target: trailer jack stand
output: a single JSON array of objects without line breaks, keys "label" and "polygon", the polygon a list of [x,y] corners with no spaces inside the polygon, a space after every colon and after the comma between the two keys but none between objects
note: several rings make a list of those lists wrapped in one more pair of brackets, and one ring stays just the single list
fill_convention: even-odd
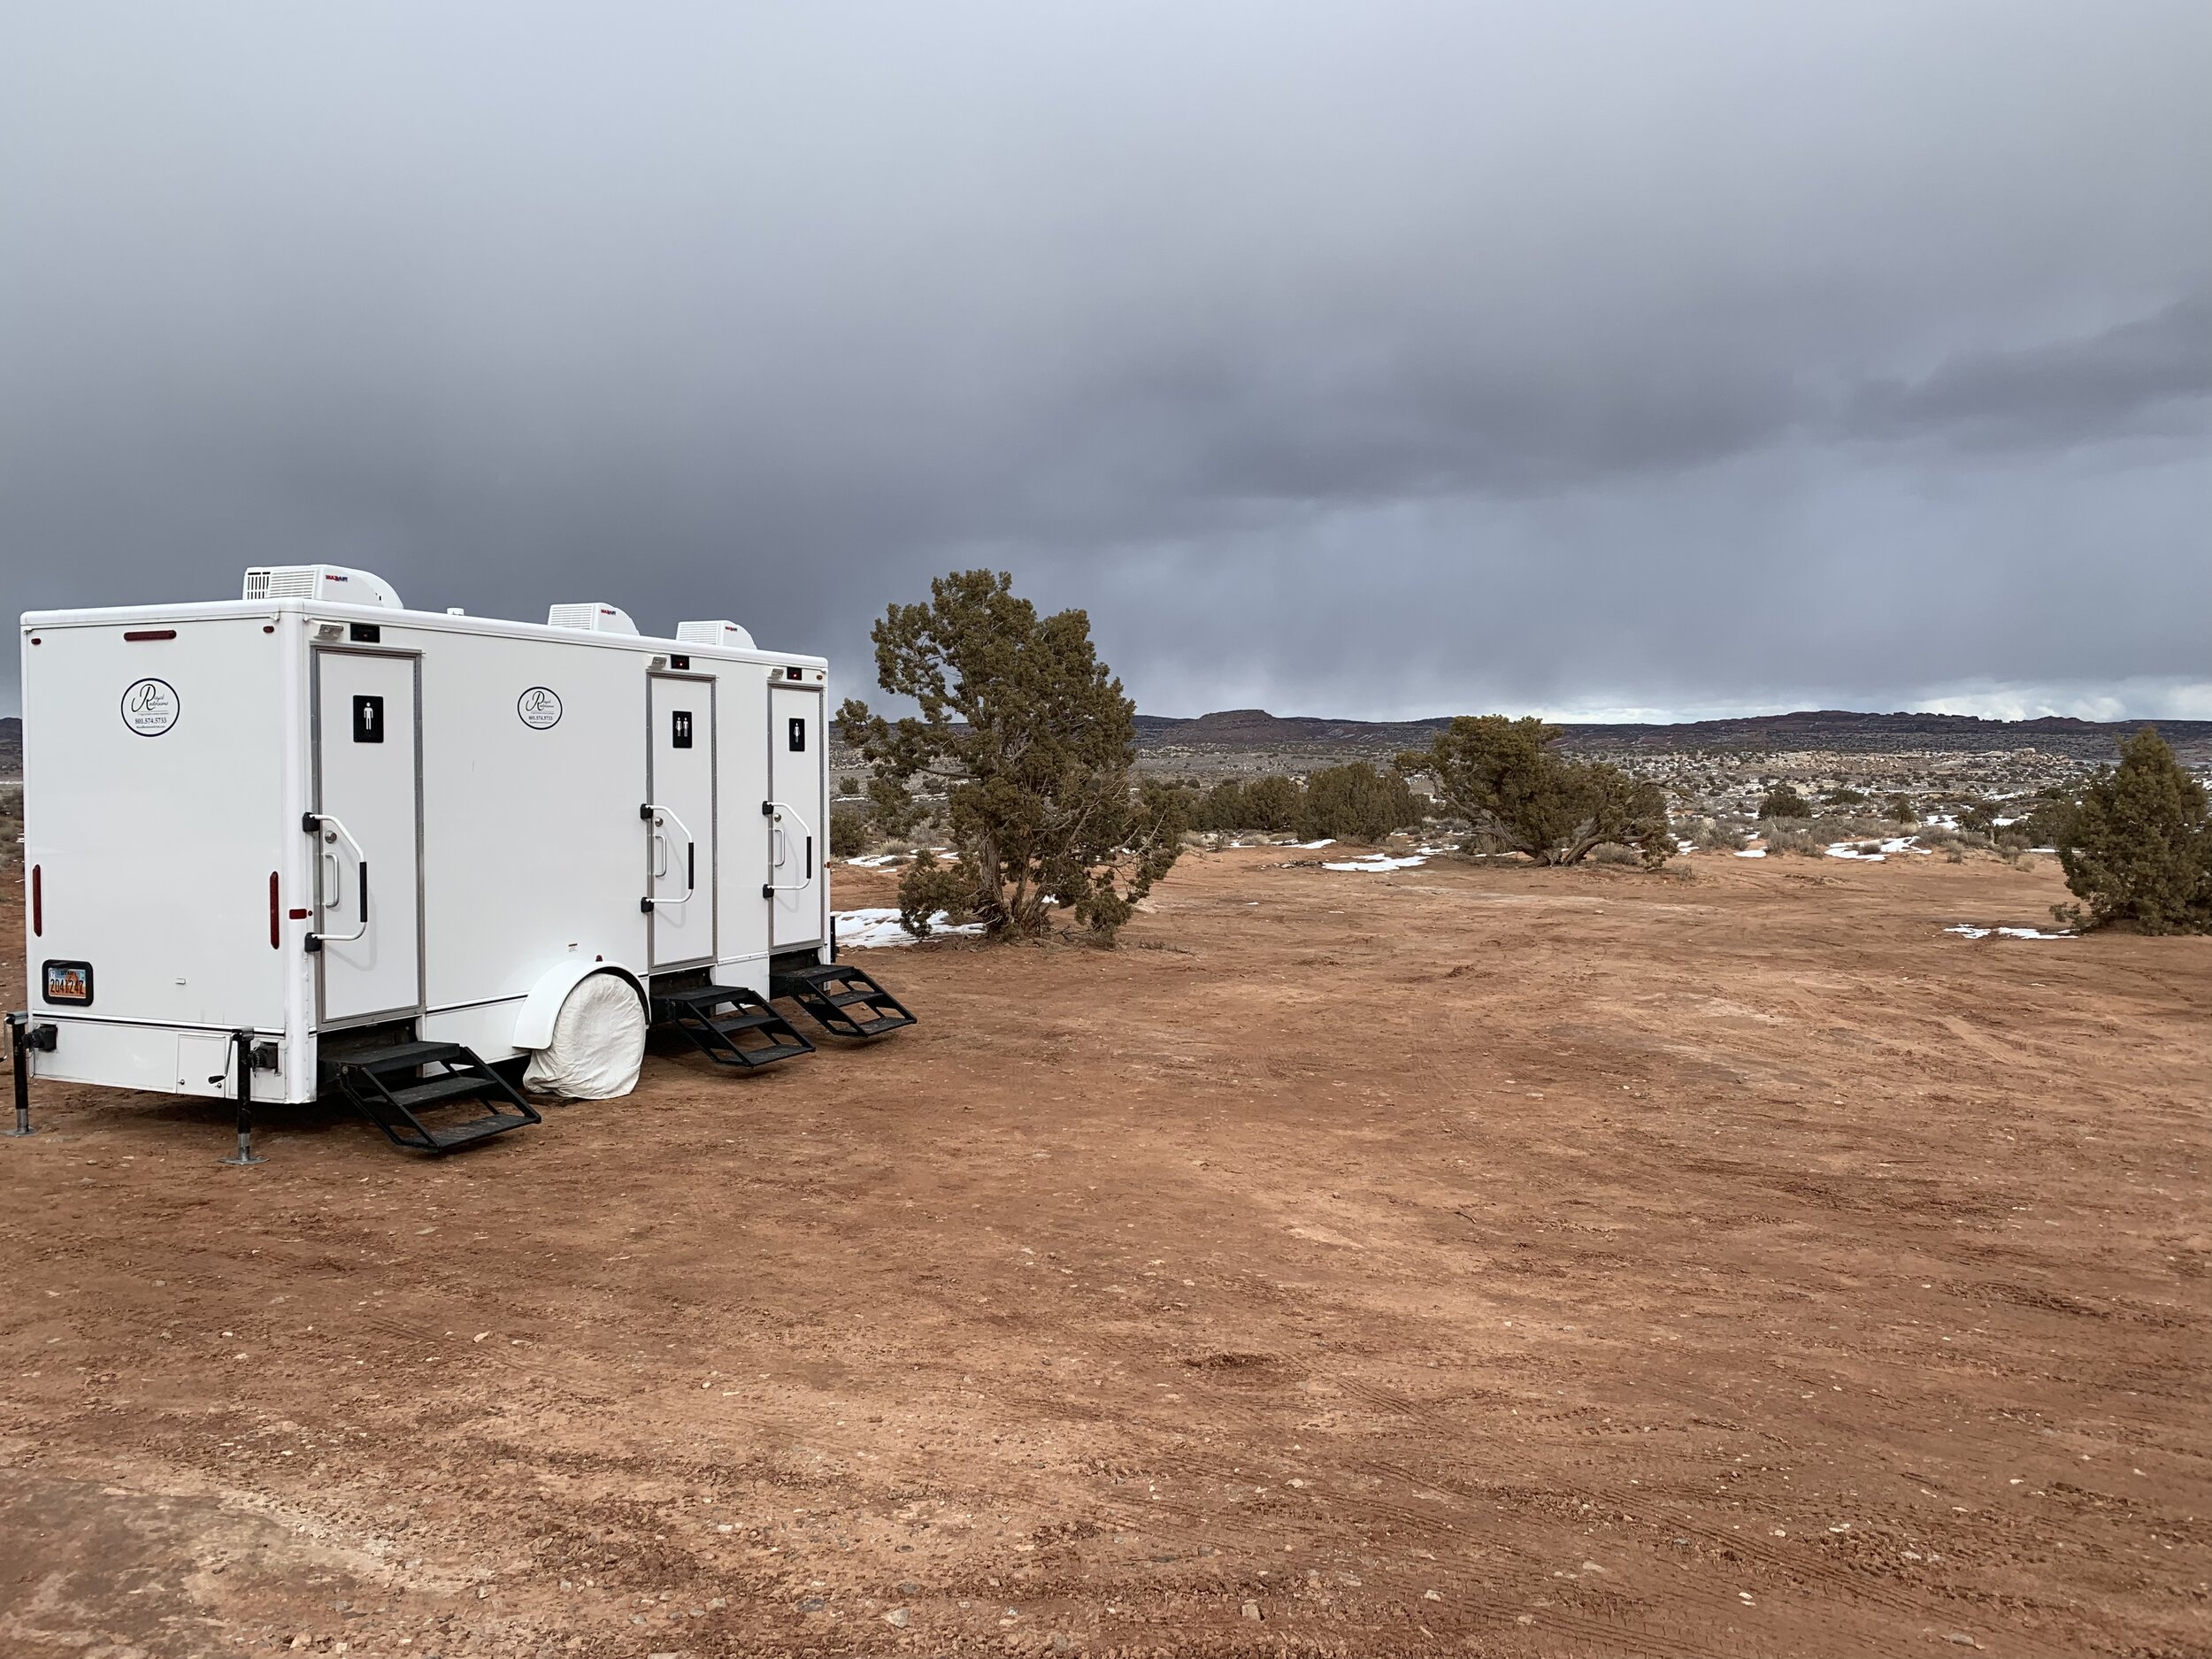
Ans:
[{"label": "trailer jack stand", "polygon": [[56,1045],[57,1029],[50,1025],[34,1025],[27,1011],[10,1012],[5,1018],[9,1029],[16,1126],[4,1133],[10,1138],[26,1137],[36,1133],[30,1123],[29,1102],[30,1056],[34,1052],[52,1052]]},{"label": "trailer jack stand", "polygon": [[251,1141],[252,1129],[251,1080],[254,1033],[242,1028],[233,1033],[234,1050],[236,1057],[236,1155],[219,1160],[221,1164],[243,1167],[260,1164],[267,1161],[253,1152]]}]

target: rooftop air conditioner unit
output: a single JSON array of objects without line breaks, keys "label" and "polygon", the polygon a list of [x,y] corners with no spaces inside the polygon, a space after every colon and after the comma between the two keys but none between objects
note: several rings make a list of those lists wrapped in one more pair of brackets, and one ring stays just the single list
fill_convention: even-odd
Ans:
[{"label": "rooftop air conditioner unit", "polygon": [[396,610],[404,609],[400,598],[384,579],[368,572],[326,564],[248,568],[244,574],[242,598],[248,601],[294,599],[373,606]]},{"label": "rooftop air conditioner unit", "polygon": [[680,623],[675,637],[681,642],[700,646],[745,650],[756,649],[754,640],[747,629],[729,620],[693,620]]},{"label": "rooftop air conditioner unit", "polygon": [[619,608],[600,602],[554,604],[549,611],[548,626],[595,633],[638,635],[640,631],[627,613]]}]

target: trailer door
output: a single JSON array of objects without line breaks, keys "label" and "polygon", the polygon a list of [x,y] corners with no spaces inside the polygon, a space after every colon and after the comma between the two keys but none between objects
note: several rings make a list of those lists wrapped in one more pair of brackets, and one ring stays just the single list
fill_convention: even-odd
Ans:
[{"label": "trailer door", "polygon": [[763,891],[772,902],[771,948],[777,951],[820,943],[825,937],[823,861],[826,854],[825,733],[821,689],[772,685],[770,698],[770,801],[765,804],[771,825],[768,877]]},{"label": "trailer door", "polygon": [[711,678],[657,673],[649,676],[649,794],[646,816],[650,969],[657,972],[697,965],[714,959],[717,883],[715,683]]},{"label": "trailer door", "polygon": [[319,963],[319,1024],[324,1026],[418,1016],[422,1010],[422,959],[419,661],[414,654],[324,646],[313,654],[315,923]]}]

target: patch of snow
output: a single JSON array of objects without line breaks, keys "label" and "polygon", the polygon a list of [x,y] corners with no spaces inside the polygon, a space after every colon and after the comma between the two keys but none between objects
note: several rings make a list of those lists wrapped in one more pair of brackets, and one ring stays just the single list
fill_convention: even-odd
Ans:
[{"label": "patch of snow", "polygon": [[900,862],[904,855],[887,853],[852,858],[845,861],[851,867],[872,869],[881,869]]},{"label": "patch of snow", "polygon": [[1769,854],[1764,847],[1735,850],[1734,856],[1745,858],[1765,858]]},{"label": "patch of snow", "polygon": [[[834,913],[835,935],[840,949],[869,949],[902,947],[917,942],[916,936],[901,925],[896,908],[877,907]],[[949,926],[947,912],[939,911],[932,918],[933,935],[979,934],[985,930],[981,922]]]},{"label": "patch of snow", "polygon": [[1304,843],[1293,843],[1293,845],[1303,849],[1317,849],[1335,844],[1334,838],[1324,838],[1324,839]]},{"label": "patch of snow", "polygon": [[2000,936],[2027,939],[2066,939],[2078,936],[2070,931],[2046,932],[2032,927],[1999,926],[1994,928],[1978,928],[1962,924],[1945,928],[1944,932],[1974,939],[1984,938],[1994,933]]},{"label": "patch of snow", "polygon": [[1885,862],[1885,855],[1881,852],[1865,853],[1858,850],[1858,842],[1839,842],[1830,845],[1826,849],[1826,856],[1837,858],[1874,862]]},{"label": "patch of snow", "polygon": [[1330,871],[1371,872],[1385,872],[1392,870],[1416,867],[1425,864],[1426,858],[1419,855],[1394,858],[1378,853],[1357,860],[1342,862],[1325,862],[1323,867]]}]

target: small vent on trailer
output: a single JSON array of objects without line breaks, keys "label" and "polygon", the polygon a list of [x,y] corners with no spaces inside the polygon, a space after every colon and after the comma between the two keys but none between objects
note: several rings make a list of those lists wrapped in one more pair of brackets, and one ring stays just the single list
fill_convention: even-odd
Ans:
[{"label": "small vent on trailer", "polygon": [[747,650],[755,649],[754,640],[747,629],[729,620],[694,620],[680,622],[675,637],[681,642],[702,646]]},{"label": "small vent on trailer", "polygon": [[405,607],[387,580],[365,571],[325,564],[269,567],[250,567],[244,573],[242,598],[248,601],[294,599],[373,606],[398,610]]},{"label": "small vent on trailer", "polygon": [[590,632],[637,635],[639,630],[630,617],[619,608],[599,602],[554,604],[549,611],[548,626]]}]

